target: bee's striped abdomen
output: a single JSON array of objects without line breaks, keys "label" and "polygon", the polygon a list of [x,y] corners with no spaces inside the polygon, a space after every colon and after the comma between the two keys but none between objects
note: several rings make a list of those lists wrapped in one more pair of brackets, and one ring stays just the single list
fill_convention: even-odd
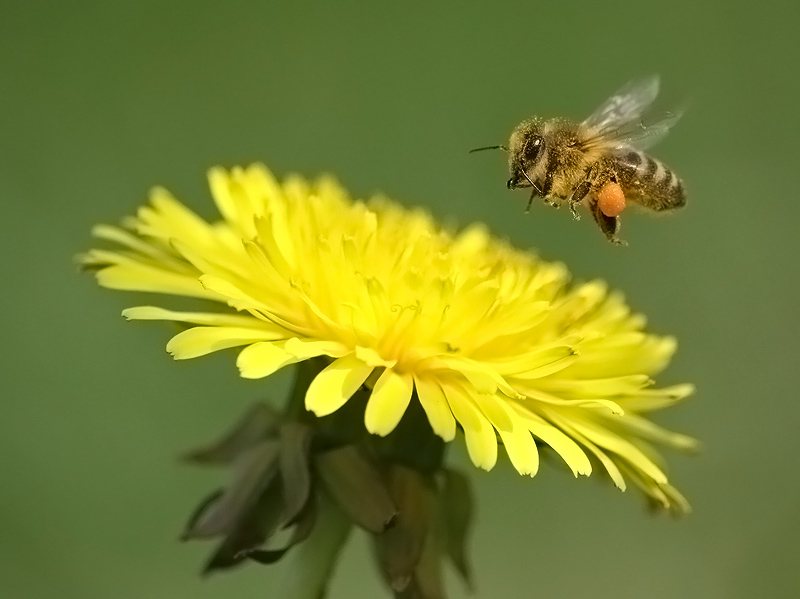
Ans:
[{"label": "bee's striped abdomen", "polygon": [[682,182],[666,165],[645,153],[632,150],[625,150],[615,154],[615,159],[619,181],[627,198],[653,210],[659,211],[675,209],[684,206],[686,202],[685,191]]}]

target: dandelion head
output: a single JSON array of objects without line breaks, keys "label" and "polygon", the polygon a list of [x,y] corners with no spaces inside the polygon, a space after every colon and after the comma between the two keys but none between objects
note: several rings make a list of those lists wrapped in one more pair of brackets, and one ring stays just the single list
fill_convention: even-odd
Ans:
[{"label": "dandelion head", "polygon": [[318,358],[322,366],[305,389],[305,408],[320,418],[337,412],[361,389],[368,398],[362,415],[367,432],[385,437],[397,427],[412,402],[420,405],[434,434],[449,442],[462,431],[472,463],[489,471],[496,463],[500,446],[520,474],[536,475],[541,445],[551,446],[577,477],[600,467],[621,490],[631,481],[659,505],[678,511],[689,509],[683,497],[669,484],[654,444],[691,450],[695,440],[659,427],[647,418],[649,412],[673,405],[693,392],[691,384],[655,388],[652,378],[667,365],[676,347],[675,339],[646,333],[644,317],[632,312],[621,295],[599,281],[573,284],[563,264],[547,262],[493,237],[480,225],[457,232],[443,229],[424,211],[406,209],[381,196],[357,202],[328,177],[312,183],[296,176],[279,183],[263,165],[227,171],[216,167],[208,176],[220,219],[209,223],[160,188],[151,191],[150,202],[120,226],[96,226],[94,235],[110,243],[109,249],[92,249],[81,257],[103,287],[206,299],[219,305],[215,311],[175,311],[153,306],[130,307],[123,314],[130,320],[170,320],[190,325],[167,342],[167,350],[176,359],[196,358],[217,351],[238,348],[237,366],[243,378],[261,379],[289,365]]}]

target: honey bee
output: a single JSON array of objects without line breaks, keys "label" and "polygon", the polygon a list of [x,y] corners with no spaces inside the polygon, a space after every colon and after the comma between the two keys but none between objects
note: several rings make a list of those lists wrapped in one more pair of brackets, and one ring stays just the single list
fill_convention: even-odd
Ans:
[{"label": "honey bee", "polygon": [[619,216],[629,201],[655,211],[666,211],[684,207],[686,200],[683,183],[666,165],[643,152],[663,137],[680,117],[680,113],[672,113],[649,125],[644,125],[640,118],[659,93],[659,80],[656,75],[643,80],[630,82],[605,101],[592,115],[580,123],[564,118],[545,119],[536,117],[523,121],[512,132],[507,146],[491,146],[474,150],[503,149],[508,153],[510,176],[506,186],[510,189],[532,188],[527,211],[536,197],[541,197],[546,204],[557,207],[566,202],[575,218],[580,219],[576,206],[584,203],[609,241],[618,244],[626,244],[617,237],[620,225]]}]

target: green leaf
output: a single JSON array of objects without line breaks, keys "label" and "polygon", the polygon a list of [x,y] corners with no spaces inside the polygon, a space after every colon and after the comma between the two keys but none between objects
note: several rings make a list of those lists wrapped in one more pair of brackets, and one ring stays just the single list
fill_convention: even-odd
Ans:
[{"label": "green leaf", "polygon": [[472,569],[467,550],[467,541],[472,523],[474,508],[474,503],[470,485],[467,477],[460,473],[450,470],[445,470],[440,502],[440,506],[445,525],[446,545],[446,553],[469,587],[473,587]]},{"label": "green leaf", "polygon": [[422,552],[414,574],[413,584],[416,588],[417,596],[421,599],[445,599],[442,576],[443,536],[444,522],[432,519]]},{"label": "green leaf", "polygon": [[332,498],[354,523],[371,532],[379,533],[386,529],[392,522],[396,514],[397,510],[381,477],[374,465],[353,446],[346,446],[318,454],[315,458],[315,467],[323,484]]},{"label": "green leaf", "polygon": [[288,422],[281,427],[280,435],[281,441],[279,462],[286,510],[286,519],[288,523],[294,522],[304,508],[310,496],[311,484],[311,477],[309,467],[309,453],[311,441],[311,429],[307,426],[294,422]]},{"label": "green leaf", "polygon": [[205,517],[208,511],[214,508],[224,494],[224,489],[217,489],[206,497],[195,509],[190,516],[188,521],[184,528],[184,531],[180,537],[182,541],[186,541],[192,538],[191,532],[195,527],[198,520]]},{"label": "green leaf", "polygon": [[259,563],[267,565],[274,563],[281,559],[292,547],[306,540],[311,534],[315,526],[317,515],[317,509],[312,505],[314,501],[309,501],[302,513],[298,515],[297,521],[294,524],[294,529],[292,535],[286,545],[279,549],[268,549],[270,550],[259,549],[245,550],[241,555]]},{"label": "green leaf", "polygon": [[431,517],[431,493],[421,474],[410,468],[399,465],[392,465],[388,477],[390,494],[399,510],[393,526],[374,537],[378,557],[384,574],[392,589],[398,592],[408,587],[421,558],[428,535]]},{"label": "green leaf", "polygon": [[212,555],[202,573],[207,574],[215,570],[226,569],[239,565],[254,551],[273,535],[283,521],[283,503],[280,480],[274,476],[271,483],[258,499],[254,505],[237,520],[223,541]]},{"label": "green leaf", "polygon": [[231,484],[227,487],[222,496],[205,510],[185,533],[185,538],[206,538],[228,534],[242,517],[256,504],[276,474],[279,445],[276,441],[264,441],[241,455],[234,463],[234,476]]},{"label": "green leaf", "polygon": [[183,459],[194,463],[206,465],[226,465],[232,462],[240,454],[259,442],[277,434],[279,420],[278,416],[265,405],[260,403],[254,405],[238,422],[235,426],[220,439],[211,445],[190,451],[183,455]]}]

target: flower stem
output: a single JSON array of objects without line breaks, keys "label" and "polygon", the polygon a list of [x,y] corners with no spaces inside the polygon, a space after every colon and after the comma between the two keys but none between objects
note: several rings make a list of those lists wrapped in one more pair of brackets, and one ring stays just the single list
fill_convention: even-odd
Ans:
[{"label": "flower stem", "polygon": [[273,596],[289,599],[321,599],[325,597],[334,566],[352,528],[352,524],[339,508],[333,504],[324,494],[319,494],[318,499],[316,524],[310,537],[288,555],[289,563],[281,592]]}]

